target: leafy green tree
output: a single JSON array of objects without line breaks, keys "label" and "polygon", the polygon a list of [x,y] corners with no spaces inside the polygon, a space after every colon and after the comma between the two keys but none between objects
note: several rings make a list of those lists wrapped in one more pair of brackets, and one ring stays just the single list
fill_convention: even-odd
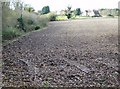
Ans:
[{"label": "leafy green tree", "polygon": [[69,6],[68,6],[66,11],[65,9],[65,13],[67,14],[65,14],[69,20],[71,18],[72,14],[71,8],[73,7]]},{"label": "leafy green tree", "polygon": [[42,9],[42,14],[46,14],[50,12],[50,7],[48,6],[44,6]]},{"label": "leafy green tree", "polygon": [[80,8],[77,8],[75,11],[75,15],[81,15],[82,13]]}]

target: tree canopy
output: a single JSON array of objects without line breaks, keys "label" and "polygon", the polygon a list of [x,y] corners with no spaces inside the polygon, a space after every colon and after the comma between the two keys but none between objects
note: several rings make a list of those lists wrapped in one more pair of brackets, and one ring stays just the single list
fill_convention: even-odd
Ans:
[{"label": "tree canopy", "polygon": [[77,8],[75,11],[75,15],[81,15],[82,13],[80,8]]},{"label": "tree canopy", "polygon": [[42,14],[46,14],[50,12],[50,7],[48,6],[44,6],[42,9]]}]

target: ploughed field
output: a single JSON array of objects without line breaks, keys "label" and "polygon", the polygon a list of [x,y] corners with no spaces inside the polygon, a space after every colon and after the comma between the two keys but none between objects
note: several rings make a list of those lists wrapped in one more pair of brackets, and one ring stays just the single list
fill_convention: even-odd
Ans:
[{"label": "ploughed field", "polygon": [[27,86],[56,87],[54,86],[60,87],[65,86],[63,87],[88,86],[97,86],[95,87],[104,86],[119,86],[118,75],[119,74],[118,67],[118,23],[117,19],[105,19],[99,18],[101,19],[92,19],[76,20],[49,22],[48,27],[43,30],[34,32],[20,38],[16,41],[3,47],[3,82],[4,86],[12,86],[16,87],[23,86]]}]

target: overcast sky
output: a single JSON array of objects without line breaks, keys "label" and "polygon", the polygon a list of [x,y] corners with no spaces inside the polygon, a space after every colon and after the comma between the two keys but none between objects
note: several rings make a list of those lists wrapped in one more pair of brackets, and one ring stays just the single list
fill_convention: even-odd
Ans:
[{"label": "overcast sky", "polygon": [[50,10],[53,11],[59,11],[63,9],[67,9],[66,8],[68,5],[72,6],[72,9],[79,8],[81,8],[81,10],[91,9],[92,11],[92,9],[107,8],[117,8],[118,7],[118,3],[120,0],[23,0],[26,4],[30,4],[31,6],[35,8],[36,12],[37,10],[41,10],[43,6],[47,6],[46,5],[50,6]]}]

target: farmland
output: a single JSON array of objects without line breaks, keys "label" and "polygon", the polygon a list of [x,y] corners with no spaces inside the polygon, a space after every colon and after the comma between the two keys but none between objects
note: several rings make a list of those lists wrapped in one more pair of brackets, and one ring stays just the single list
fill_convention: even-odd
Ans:
[{"label": "farmland", "polygon": [[3,64],[4,62],[3,69],[3,82],[4,86],[37,86],[56,87],[54,86],[61,87],[65,86],[68,87],[78,86],[76,87],[85,86],[97,86],[95,87],[104,86],[118,86],[119,84],[117,77],[119,73],[118,72],[118,22],[117,18],[96,18],[92,19],[85,19],[75,20],[61,21],[49,22],[48,27],[43,30],[39,31],[39,30],[26,35],[21,37],[17,40],[3,47]]}]

